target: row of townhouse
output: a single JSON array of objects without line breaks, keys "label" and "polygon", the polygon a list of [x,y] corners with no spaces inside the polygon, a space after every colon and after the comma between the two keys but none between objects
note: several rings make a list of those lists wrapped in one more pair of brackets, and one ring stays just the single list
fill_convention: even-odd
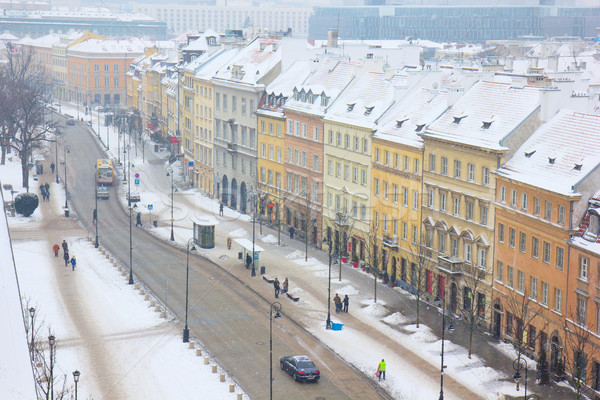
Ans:
[{"label": "row of townhouse", "polygon": [[28,37],[15,41],[12,46],[32,52],[34,61],[40,65],[47,78],[48,88],[54,98],[59,100],[72,101],[83,106],[102,105],[121,107],[125,105],[127,92],[125,75],[132,61],[148,52],[156,51],[154,43],[134,39],[119,40],[108,39],[89,31],[79,32],[74,31],[64,34],[53,33],[34,39]]},{"label": "row of townhouse", "polygon": [[[600,309],[596,286],[600,287],[599,207],[600,159],[597,155],[600,138],[600,118],[593,111],[597,98],[574,96],[563,80],[539,79],[530,87],[521,77],[468,70],[395,70],[377,60],[352,61],[342,58],[322,58],[295,61],[282,72],[280,40],[259,38],[243,48],[220,49],[174,69],[163,68],[161,82],[175,99],[173,112],[152,110],[149,99],[139,101],[147,116],[160,113],[169,132],[176,132],[180,124],[183,156],[188,178],[208,195],[241,212],[257,212],[270,223],[295,229],[308,244],[323,246],[374,267],[390,283],[421,294],[430,301],[442,299],[454,315],[471,313],[498,338],[511,340],[524,352],[538,355],[547,350],[552,369],[563,360],[594,390],[600,383],[600,360],[591,349],[599,345]],[[589,347],[575,349],[571,344],[579,331],[589,332]]]}]

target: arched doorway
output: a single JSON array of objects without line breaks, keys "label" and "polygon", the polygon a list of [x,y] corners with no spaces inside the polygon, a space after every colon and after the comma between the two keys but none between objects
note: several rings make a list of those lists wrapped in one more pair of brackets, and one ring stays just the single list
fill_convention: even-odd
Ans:
[{"label": "arched doorway", "polygon": [[222,203],[226,205],[228,204],[228,197],[229,190],[228,179],[226,175],[225,174],[222,178]]},{"label": "arched doorway", "polygon": [[230,205],[232,209],[237,210],[237,182],[235,178],[233,178],[231,182],[231,189],[230,193],[231,203]]},{"label": "arched doorway", "polygon": [[500,303],[496,303],[493,308],[493,334],[496,338],[500,339],[501,335],[502,312],[502,309]]},{"label": "arched doorway", "polygon": [[456,283],[453,282],[451,285],[450,296],[450,310],[454,313],[456,313],[458,304],[457,301],[457,293],[458,291]]},{"label": "arched doorway", "polygon": [[245,182],[242,182],[240,186],[240,211],[243,213],[247,213],[247,208],[248,210],[247,203],[247,191]]},{"label": "arched doorway", "polygon": [[551,360],[550,366],[551,370],[555,370],[559,359],[562,357],[562,347],[560,343],[560,339],[557,332],[555,331],[552,336],[551,343],[551,355],[550,362]]},{"label": "arched doorway", "polygon": [[390,282],[394,283],[395,281],[396,283],[396,276],[397,264],[396,257],[392,257],[392,268],[390,278]]}]

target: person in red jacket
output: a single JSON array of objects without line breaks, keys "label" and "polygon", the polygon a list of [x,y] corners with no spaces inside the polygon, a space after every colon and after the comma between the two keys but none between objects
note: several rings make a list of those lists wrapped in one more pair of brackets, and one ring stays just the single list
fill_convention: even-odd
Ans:
[{"label": "person in red jacket", "polygon": [[58,255],[60,247],[58,244],[54,244],[53,249],[55,256],[56,257],[58,257]]}]

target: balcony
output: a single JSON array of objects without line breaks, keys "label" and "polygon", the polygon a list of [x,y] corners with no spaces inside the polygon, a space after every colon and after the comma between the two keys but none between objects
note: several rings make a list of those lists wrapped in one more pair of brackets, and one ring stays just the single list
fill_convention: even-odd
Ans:
[{"label": "balcony", "polygon": [[438,269],[447,274],[451,275],[458,274],[462,273],[463,262],[455,258],[444,255],[438,257]]},{"label": "balcony", "polygon": [[397,249],[398,247],[398,237],[396,236],[391,237],[387,236],[384,236],[383,239],[383,245],[389,248]]},{"label": "balcony", "polygon": [[227,143],[227,150],[231,152],[233,152],[237,151],[237,145],[233,143]]}]

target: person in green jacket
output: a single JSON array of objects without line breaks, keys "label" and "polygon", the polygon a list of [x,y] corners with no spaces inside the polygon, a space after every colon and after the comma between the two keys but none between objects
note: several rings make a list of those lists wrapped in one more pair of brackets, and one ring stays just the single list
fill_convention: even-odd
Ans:
[{"label": "person in green jacket", "polygon": [[380,381],[383,377],[383,380],[385,380],[386,366],[384,359],[382,359],[378,367],[379,375],[378,377]]}]

